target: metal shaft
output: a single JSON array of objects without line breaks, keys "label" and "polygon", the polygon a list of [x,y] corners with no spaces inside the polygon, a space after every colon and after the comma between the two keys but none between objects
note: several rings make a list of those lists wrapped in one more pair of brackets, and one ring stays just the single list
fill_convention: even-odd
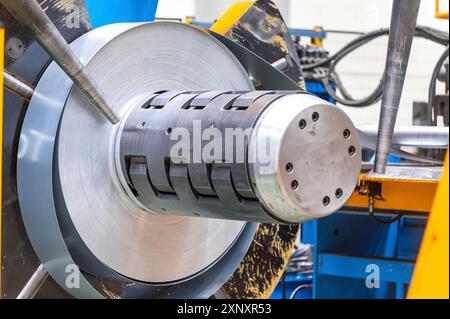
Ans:
[{"label": "metal shaft", "polygon": [[32,96],[34,92],[34,88],[8,73],[8,72],[4,71],[3,73],[4,77],[4,84],[6,88],[15,94],[18,95],[24,99],[28,101],[30,101]]},{"label": "metal shaft", "polygon": [[375,163],[375,173],[385,174],[390,149],[401,97],[407,68],[420,4],[420,0],[394,0],[393,4],[390,27],[388,48],[383,89],[383,95],[380,114],[377,148]]},{"label": "metal shaft", "polygon": [[16,299],[32,299],[36,294],[48,276],[48,273],[44,265],[40,263],[40,265],[37,269],[19,294]]},{"label": "metal shaft", "polygon": [[[449,142],[449,131],[448,127],[422,126],[397,126],[395,129],[392,140],[392,144],[395,146],[418,147],[423,148],[429,148],[444,149],[448,148]],[[377,137],[378,133],[378,127],[374,126],[364,126],[358,128],[361,132],[373,137]]]},{"label": "metal shaft", "polygon": [[119,122],[119,119],[106,100],[104,95],[99,87],[87,71],[82,63],[75,55],[61,34],[40,6],[35,0],[0,0],[1,4],[12,14],[19,23],[29,28],[39,43],[93,103],[97,108],[111,123],[115,124]]},{"label": "metal shaft", "polygon": [[286,57],[284,57],[276,61],[271,64],[272,66],[280,71],[283,71],[288,68],[289,65],[287,60]]}]

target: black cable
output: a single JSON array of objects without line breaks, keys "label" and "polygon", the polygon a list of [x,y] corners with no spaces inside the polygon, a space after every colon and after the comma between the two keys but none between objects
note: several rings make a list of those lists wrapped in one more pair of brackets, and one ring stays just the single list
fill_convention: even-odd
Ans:
[{"label": "black cable", "polygon": [[433,71],[431,79],[429,86],[428,99],[428,118],[429,124],[436,125],[435,117],[433,115],[433,102],[436,91],[436,82],[439,75],[440,71],[446,60],[449,55],[449,48],[447,45],[447,47],[440,57]]},{"label": "black cable", "polygon": [[440,44],[444,46],[448,46],[449,44],[449,35],[447,32],[436,29],[430,27],[422,26],[417,26],[415,35]]},{"label": "black cable", "polygon": [[[347,106],[358,107],[364,107],[369,106],[379,101],[382,96],[382,91],[383,83],[381,80],[380,82],[374,92],[373,92],[368,96],[362,99],[358,100],[353,100],[355,99],[349,100],[348,98],[344,99],[338,96],[334,90],[331,87],[328,79],[324,78],[321,81],[325,88],[328,94],[337,102]],[[344,89],[342,85],[339,87],[335,84],[340,91]]]},{"label": "black cable", "polygon": [[[319,78],[329,95],[333,97],[336,101],[344,105],[355,107],[363,107],[371,105],[380,100],[382,96],[382,92],[383,82],[381,81],[375,90],[368,96],[364,98],[356,100],[352,98],[344,86],[336,70],[336,65],[346,56],[363,45],[381,36],[389,34],[389,29],[382,29],[378,30],[375,30],[353,40],[331,57],[315,65],[328,63],[328,72],[326,75]],[[330,79],[335,84],[336,90],[340,91],[344,98],[339,97],[330,85]],[[308,66],[303,69],[309,70]]]},{"label": "black cable", "polygon": [[[382,99],[383,80],[382,79],[373,92],[366,97],[361,99],[354,99],[346,89],[336,70],[336,65],[346,56],[363,45],[381,36],[389,34],[389,28],[384,28],[364,34],[353,40],[333,55],[315,64],[307,65],[303,67],[303,71],[314,71],[313,78],[322,82],[328,94],[334,98],[337,102],[347,106],[358,107],[365,107],[373,104]],[[417,25],[415,35],[443,45],[449,45],[448,33],[428,27],[418,26]],[[336,90],[331,89],[330,81],[334,83]],[[343,97],[337,96],[337,90],[341,93]]]},{"label": "black cable", "polygon": [[[365,34],[353,40],[346,45],[334,54],[331,56],[317,63],[309,65],[303,66],[303,71],[308,71],[321,66],[326,65],[332,61],[340,56],[344,56],[360,46],[382,35],[388,34],[389,29],[379,29],[381,30],[376,30]],[[355,47],[353,46],[358,45]]]}]

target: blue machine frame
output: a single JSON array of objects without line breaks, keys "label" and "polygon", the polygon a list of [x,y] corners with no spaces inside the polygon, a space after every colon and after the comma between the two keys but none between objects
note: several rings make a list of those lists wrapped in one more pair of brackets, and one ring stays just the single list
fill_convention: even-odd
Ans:
[{"label": "blue machine frame", "polygon": [[125,1],[123,0],[85,0],[91,21],[94,28],[113,23],[124,22],[148,22],[154,20],[158,3],[158,0],[129,0]]},{"label": "blue machine frame", "polygon": [[[314,245],[314,257],[313,298],[405,298],[408,286],[411,280],[415,263],[426,224],[426,218],[403,218],[391,224],[380,224],[375,222],[366,214],[360,215],[355,212],[344,210],[328,217],[303,224],[302,231],[302,242]],[[366,285],[366,281],[374,272],[375,268],[380,282],[378,286]]]},{"label": "blue machine frame", "polygon": [[[423,217],[411,218],[402,218],[391,224],[380,224],[375,222],[366,214],[349,210],[343,210],[331,216],[302,224],[301,242],[305,244],[312,244],[314,252],[314,266],[312,275],[304,274],[286,274],[271,297],[278,299],[283,297],[283,289],[288,298],[296,287],[307,284],[312,284],[312,291],[303,290],[297,294],[296,299],[340,299],[344,298],[385,299],[402,299],[406,297],[407,289],[412,277],[416,259],[419,251],[427,220]],[[373,285],[372,279],[375,274],[379,279],[379,285]],[[365,282],[369,279],[372,285]]]}]

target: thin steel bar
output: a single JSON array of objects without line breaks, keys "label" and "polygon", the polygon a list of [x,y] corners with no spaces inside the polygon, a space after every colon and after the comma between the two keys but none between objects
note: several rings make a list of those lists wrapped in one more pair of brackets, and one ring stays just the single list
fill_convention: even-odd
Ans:
[{"label": "thin steel bar", "polygon": [[111,123],[115,124],[119,122],[119,119],[110,106],[100,88],[87,71],[85,67],[73,52],[61,34],[40,6],[35,0],[0,0],[0,2],[16,19],[21,24],[28,27],[40,44],[90,100],[91,100],[96,107]]},{"label": "thin steel bar", "polygon": [[30,101],[32,96],[34,92],[34,88],[30,86],[14,76],[5,71],[3,72],[4,80],[4,84],[7,89],[13,93],[19,96],[28,101]]},{"label": "thin steel bar", "polygon": [[26,284],[22,290],[19,294],[16,299],[32,299],[36,294],[40,288],[47,278],[48,277],[48,273],[44,265],[40,263],[40,265]]}]

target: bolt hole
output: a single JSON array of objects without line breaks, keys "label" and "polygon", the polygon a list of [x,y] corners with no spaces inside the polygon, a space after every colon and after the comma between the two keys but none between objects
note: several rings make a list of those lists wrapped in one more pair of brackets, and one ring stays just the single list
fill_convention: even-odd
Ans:
[{"label": "bolt hole", "polygon": [[320,116],[318,112],[314,112],[312,115],[312,119],[315,123],[316,122],[319,120]]},{"label": "bolt hole", "polygon": [[288,173],[292,173],[294,168],[292,163],[288,162],[290,163],[287,163],[285,168],[287,172]]},{"label": "bolt hole", "polygon": [[167,128],[166,133],[168,135],[170,135],[172,132],[172,128],[168,127],[170,128]]},{"label": "bolt hole", "polygon": [[350,156],[354,156],[356,152],[356,148],[354,146],[350,146],[348,149],[348,152]]},{"label": "bolt hole", "polygon": [[329,197],[327,196],[326,195],[323,199],[323,204],[324,206],[328,206],[329,205],[331,201]]},{"label": "bolt hole", "polygon": [[335,228],[333,231],[333,234],[336,236],[340,235],[339,234],[339,229]]},{"label": "bolt hole", "polygon": [[344,140],[345,138],[346,140],[350,138],[351,134],[351,133],[349,129],[345,129],[343,133]]},{"label": "bolt hole", "polygon": [[295,191],[298,190],[299,186],[299,184],[297,180],[293,180],[291,183],[291,189]]},{"label": "bolt hole", "polygon": [[299,122],[299,126],[301,130],[302,129],[306,128],[307,124],[307,123],[305,119],[301,119]]},{"label": "bolt hole", "polygon": [[335,192],[336,199],[337,197],[338,199],[342,197],[343,195],[343,190],[340,188],[338,188]]}]

